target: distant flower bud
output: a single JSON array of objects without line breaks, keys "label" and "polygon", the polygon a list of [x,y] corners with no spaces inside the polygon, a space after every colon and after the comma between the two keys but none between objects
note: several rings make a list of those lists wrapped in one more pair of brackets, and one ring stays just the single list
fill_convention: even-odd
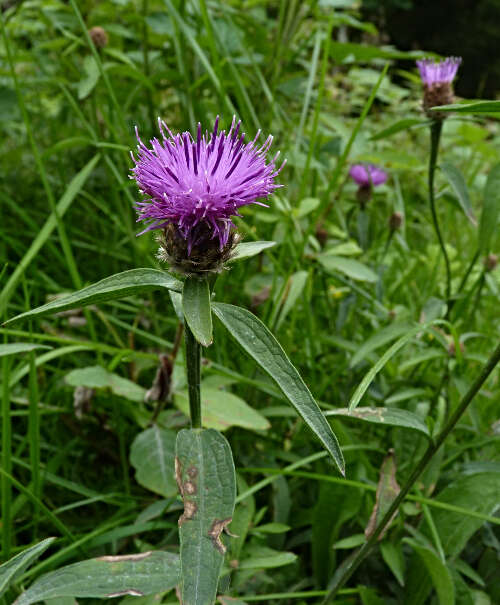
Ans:
[{"label": "distant flower bud", "polygon": [[256,146],[260,131],[251,143],[244,143],[245,134],[240,134],[241,123],[234,119],[228,132],[219,132],[217,118],[212,132],[203,134],[199,123],[196,140],[187,132],[174,135],[163,121],[158,121],[162,140],[152,139],[150,149],[143,143],[136,132],[139,143],[137,157],[132,156],[135,163],[132,173],[146,199],[137,203],[138,221],[147,221],[148,225],[142,233],[156,229],[163,230],[158,239],[160,244],[159,258],[168,262],[174,270],[186,274],[219,272],[230,257],[239,238],[231,217],[239,216],[239,207],[251,204],[266,205],[256,200],[268,197],[279,185],[273,181],[284,165],[276,169],[277,153],[270,162],[266,162],[266,155],[274,138],[270,135],[261,146]]},{"label": "distant flower bud", "polygon": [[496,254],[490,253],[489,255],[485,257],[483,261],[485,268],[486,271],[489,272],[493,271],[496,267],[498,263],[498,257]]},{"label": "distant flower bud", "polygon": [[389,228],[391,231],[395,231],[399,229],[401,226],[403,222],[403,215],[399,212],[395,212],[390,216],[389,221]]},{"label": "distant flower bud", "polygon": [[105,47],[108,43],[108,35],[106,31],[102,27],[98,26],[94,26],[88,32],[91,39],[96,48],[100,49]]},{"label": "distant flower bud", "polygon": [[432,59],[424,59],[416,62],[420,73],[424,88],[423,106],[426,113],[430,119],[441,120],[447,117],[446,113],[429,111],[433,107],[444,105],[452,104],[454,99],[452,83],[455,77],[462,59],[458,57],[449,57],[442,61],[437,62]]},{"label": "distant flower bud", "polygon": [[[456,357],[456,350],[455,341],[453,340],[449,343],[448,348],[448,354],[452,357]],[[459,345],[462,355],[465,351],[465,347],[464,343],[460,341]]]}]

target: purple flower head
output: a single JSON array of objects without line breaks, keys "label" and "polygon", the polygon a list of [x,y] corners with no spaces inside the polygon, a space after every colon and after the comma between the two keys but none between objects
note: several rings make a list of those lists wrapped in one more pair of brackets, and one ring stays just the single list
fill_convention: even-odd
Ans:
[{"label": "purple flower head", "polygon": [[349,174],[354,181],[361,187],[366,187],[377,186],[383,184],[387,181],[388,176],[386,172],[380,168],[372,164],[355,164],[349,169]]},{"label": "purple flower head", "polygon": [[429,58],[417,61],[416,62],[423,83],[427,88],[437,84],[451,84],[455,77],[462,60],[460,57],[449,57],[444,60],[439,62]]},{"label": "purple flower head", "polygon": [[270,135],[261,146],[257,146],[260,130],[251,142],[244,143],[245,133],[240,134],[240,122],[233,119],[229,132],[218,130],[219,120],[217,116],[212,133],[203,134],[199,123],[195,140],[188,131],[173,135],[164,122],[159,119],[159,129],[163,140],[154,139],[150,141],[151,149],[142,142],[136,129],[138,144],[137,158],[132,155],[135,164],[132,173],[140,189],[148,198],[136,204],[139,221],[147,221],[147,227],[140,234],[156,229],[164,229],[171,225],[180,237],[186,240],[188,257],[194,247],[208,239],[217,241],[220,251],[227,245],[233,227],[232,216],[240,216],[238,209],[243,206],[254,203],[266,206],[257,199],[268,197],[279,185],[273,181],[283,167],[285,162],[277,170],[276,163],[279,151],[270,162],[266,163],[266,155],[274,138]]}]

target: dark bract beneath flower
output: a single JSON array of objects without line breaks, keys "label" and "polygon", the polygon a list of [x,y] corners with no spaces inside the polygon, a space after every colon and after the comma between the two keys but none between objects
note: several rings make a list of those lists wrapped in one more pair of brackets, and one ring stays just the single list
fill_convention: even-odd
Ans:
[{"label": "dark bract beneath flower", "polygon": [[219,118],[217,118],[212,133],[203,134],[199,123],[195,140],[188,131],[174,135],[163,121],[159,120],[159,127],[162,138],[150,140],[151,149],[142,142],[136,130],[139,143],[136,157],[132,154],[135,164],[132,173],[140,189],[148,198],[137,203],[138,221],[145,221],[149,224],[142,233],[155,229],[165,229],[169,226],[173,227],[177,238],[185,240],[185,253],[189,257],[194,249],[204,249],[210,244],[222,251],[232,239],[230,235],[234,225],[230,217],[239,215],[238,208],[253,203],[264,205],[258,199],[266,199],[279,185],[273,182],[285,163],[277,170],[276,163],[279,151],[270,162],[266,162],[266,155],[272,143],[272,135],[260,146],[256,146],[260,131],[250,143],[244,143],[245,133],[240,134],[241,121],[236,122],[234,118],[228,133],[218,131]]}]

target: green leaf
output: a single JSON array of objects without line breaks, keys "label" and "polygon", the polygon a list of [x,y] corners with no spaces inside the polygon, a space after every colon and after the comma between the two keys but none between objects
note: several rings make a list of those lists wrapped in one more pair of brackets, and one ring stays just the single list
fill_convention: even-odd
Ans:
[{"label": "green leaf", "polygon": [[401,544],[399,541],[395,544],[391,542],[383,541],[380,546],[382,557],[385,562],[401,586],[405,586],[404,577],[404,567],[405,561]]},{"label": "green leaf", "polygon": [[100,77],[100,72],[94,57],[89,55],[84,58],[83,65],[85,75],[80,81],[78,85],[78,99],[81,100],[88,96],[92,91],[98,82]]},{"label": "green leaf", "polygon": [[179,519],[179,528],[182,574],[182,605],[214,605],[220,572],[226,550],[221,535],[231,521],[234,510],[236,494],[235,470],[230,447],[225,438],[219,433],[211,429],[183,429],[178,434],[176,444],[176,476],[180,491],[184,501],[184,513]]},{"label": "green leaf", "polygon": [[332,456],[342,474],[344,474],[344,460],[338,441],[327,420],[314,399],[308,388],[278,342],[267,328],[260,320],[247,310],[236,306],[222,303],[213,303],[212,307],[215,314],[239,344],[261,367],[275,381],[289,401]]},{"label": "green leaf", "polygon": [[210,291],[207,279],[194,276],[189,276],[184,283],[182,298],[183,310],[186,320],[196,340],[205,347],[209,346],[213,341],[213,334],[211,313],[210,306]]},{"label": "green leaf", "polygon": [[130,462],[135,469],[137,482],[144,487],[167,498],[175,496],[177,492],[174,470],[175,448],[176,433],[172,430],[159,428],[156,424],[138,434],[132,442],[130,453]]},{"label": "green leaf", "polygon": [[477,226],[477,221],[474,215],[466,183],[461,171],[454,165],[449,162],[443,162],[440,166],[443,172],[455,194],[464,213],[473,225]]},{"label": "green leaf", "polygon": [[415,551],[421,558],[431,578],[438,597],[439,605],[455,605],[455,588],[451,572],[447,566],[433,550],[420,544],[415,540],[405,537],[404,542],[410,544]]},{"label": "green leaf", "polygon": [[500,101],[494,101],[484,100],[486,101],[481,101],[469,103],[445,105],[432,108],[432,110],[440,112],[445,111],[451,111],[461,113],[481,114],[486,113],[500,113]]},{"label": "green leaf", "polygon": [[428,121],[423,120],[415,118],[407,118],[398,121],[390,126],[380,131],[371,137],[370,140],[378,140],[386,138],[396,133],[415,127],[424,127],[428,125]]},{"label": "green leaf", "polygon": [[31,343],[9,343],[7,344],[0,344],[0,357],[4,356],[15,355],[26,352],[29,352],[38,349],[50,349],[53,347]]},{"label": "green leaf", "polygon": [[[19,280],[29,265],[42,247],[49,238],[57,225],[56,215],[53,211],[39,231],[30,246],[2,289],[0,296],[0,314],[10,299],[10,298]],[[61,220],[90,175],[100,159],[100,155],[97,154],[74,176],[56,206],[57,214]]]},{"label": "green leaf", "polygon": [[365,536],[362,532],[361,534],[354,534],[346,538],[340,540],[334,543],[333,548],[337,550],[350,549],[355,548],[363,544],[366,540]]},{"label": "green leaf", "polygon": [[177,554],[159,551],[136,554],[119,556],[105,556],[72,564],[46,574],[41,577],[15,601],[15,605],[29,605],[45,599],[69,596],[91,598],[107,598],[130,595],[135,596],[142,596],[164,592],[176,586],[180,579],[180,562]]},{"label": "green leaf", "polygon": [[281,307],[277,321],[276,320],[275,330],[279,330],[283,322],[301,295],[307,282],[308,275],[308,271],[298,271],[290,276],[286,285],[284,293],[281,302]]},{"label": "green leaf", "polygon": [[[297,555],[291,552],[280,552],[274,551],[274,553],[260,556],[254,556],[244,559],[239,562],[238,569],[241,570],[264,569],[270,569],[280,567],[294,563],[297,559]],[[272,549],[265,549],[271,553]]]},{"label": "green leaf", "polygon": [[413,325],[406,323],[396,323],[386,326],[365,341],[357,350],[350,362],[349,367],[352,368],[365,358],[365,357],[378,348],[405,334],[412,329]]},{"label": "green leaf", "polygon": [[285,533],[291,529],[288,525],[282,523],[274,522],[265,524],[254,527],[251,531],[255,533],[278,534]]},{"label": "green leaf", "polygon": [[497,232],[497,228],[500,211],[500,163],[494,165],[490,170],[484,192],[484,196],[483,209],[481,215],[478,236],[478,248],[483,254],[487,254],[490,250],[493,236]]},{"label": "green leaf", "polygon": [[372,283],[376,282],[378,278],[377,274],[364,264],[354,259],[337,256],[326,253],[327,254],[320,254],[317,258],[326,271],[330,273],[340,272],[355,280],[362,281],[366,281]]},{"label": "green leaf", "polygon": [[50,545],[56,538],[50,537],[33,546],[26,549],[1,565],[0,566],[0,597],[3,595],[15,579],[21,575]]},{"label": "green leaf", "polygon": [[349,403],[349,409],[353,410],[358,404],[373,380],[377,374],[392,357],[404,346],[421,331],[425,331],[431,326],[437,323],[441,323],[441,320],[435,320],[424,325],[417,326],[410,330],[402,337],[393,344],[379,359],[372,368],[368,371],[355,391]]},{"label": "green leaf", "polygon": [[103,388],[108,388],[116,395],[132,401],[143,402],[146,390],[132,381],[110,372],[100,366],[88,366],[90,367],[76,369],[69,372],[65,377],[65,381],[68,385],[76,387],[83,386],[96,389]]},{"label": "green leaf", "polygon": [[430,438],[429,430],[427,426],[418,415],[404,409],[385,407],[358,407],[352,411],[348,408],[341,408],[324,412],[328,416],[339,416],[361,420],[372,423],[411,429],[419,432]]},{"label": "green leaf", "polygon": [[271,241],[257,241],[253,242],[243,242],[238,244],[234,250],[233,254],[229,260],[231,262],[242,259],[252,257],[258,254],[264,250],[275,246],[277,242]]},{"label": "green leaf", "polygon": [[139,294],[153,290],[163,288],[180,291],[183,284],[166,272],[154,269],[141,268],[130,270],[110,276],[94,284],[29,311],[21,314],[7,321],[4,325],[30,318],[51,314],[78,307],[82,307]]},{"label": "green leaf", "polygon": [[[481,472],[476,474],[463,476],[458,479],[442,490],[435,498],[437,502],[450,504],[488,515],[493,515],[500,501],[500,472]],[[472,535],[484,524],[483,520],[472,517],[467,517],[459,513],[438,509],[433,511],[433,518],[440,537],[443,548],[447,556],[454,557],[459,555]]]},{"label": "green leaf", "polygon": [[[223,431],[232,426],[238,426],[252,430],[266,430],[270,428],[270,424],[266,418],[252,408],[241,398],[229,392],[206,386],[202,383],[201,387],[202,419],[202,423],[204,427]],[[174,399],[175,404],[184,414],[189,415],[189,401],[187,392],[182,391],[175,394]]]}]

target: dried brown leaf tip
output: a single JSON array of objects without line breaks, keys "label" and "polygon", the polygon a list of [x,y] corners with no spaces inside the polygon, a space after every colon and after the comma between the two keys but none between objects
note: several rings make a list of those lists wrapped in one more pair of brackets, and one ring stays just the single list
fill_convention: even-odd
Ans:
[{"label": "dried brown leaf tip", "polygon": [[[372,536],[376,528],[387,512],[393,501],[400,492],[400,487],[396,480],[396,470],[397,470],[394,450],[391,449],[383,462],[380,470],[378,486],[377,487],[375,505],[365,531],[365,535],[367,539]],[[386,524],[378,539],[382,539],[386,531],[396,516],[397,511]]]},{"label": "dried brown leaf tip", "polygon": [[194,480],[196,477],[198,472],[196,468],[192,466],[187,469],[188,480],[184,481],[182,479],[182,466],[178,457],[175,457],[175,474],[176,480],[180,494],[184,502],[184,513],[179,517],[178,524],[180,527],[185,521],[193,519],[197,511],[197,507],[196,503],[188,499],[188,497],[197,493],[197,487]]}]

